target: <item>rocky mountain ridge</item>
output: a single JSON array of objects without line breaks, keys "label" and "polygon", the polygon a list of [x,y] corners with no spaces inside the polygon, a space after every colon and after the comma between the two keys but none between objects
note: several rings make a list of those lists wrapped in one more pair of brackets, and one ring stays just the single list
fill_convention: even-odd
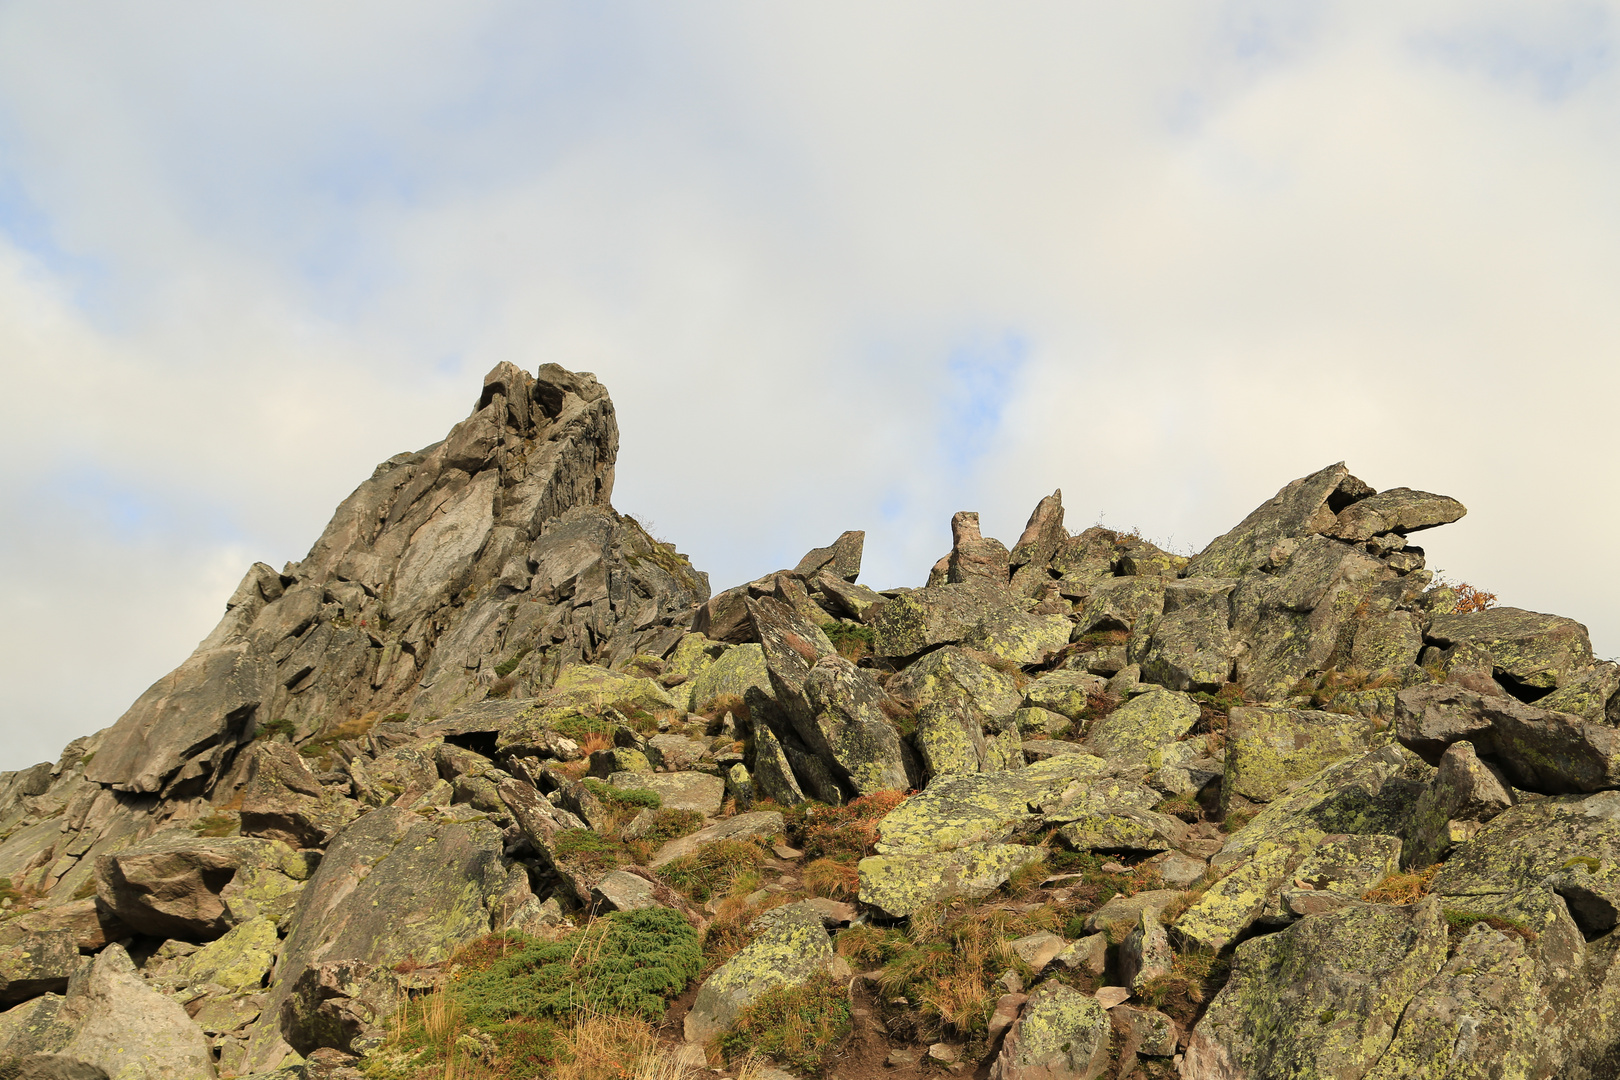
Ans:
[{"label": "rocky mountain ridge", "polygon": [[[1458,500],[1402,487],[1378,491],[1336,464],[1294,481],[1191,559],[1100,526],[1069,534],[1059,492],[1041,501],[1011,548],[981,534],[976,513],[952,518],[952,546],[915,589],[860,585],[862,533],[849,531],[787,569],[711,595],[706,575],[610,505],[618,437],[611,399],[592,375],[497,366],[471,414],[433,447],[388,459],[347,499],[301,563],[251,567],[210,637],[108,729],[70,744],[60,760],[0,777],[0,1077],[623,1075],[792,1070],[851,1079],[945,1071],[1014,1080],[1110,1077],[1609,1077],[1620,1074],[1620,972],[1612,964],[1620,905],[1620,667],[1594,658],[1584,626],[1567,618],[1475,604],[1433,581],[1412,535],[1463,517]],[[593,1066],[586,1031],[604,1015],[620,1026],[617,1049]],[[598,987],[582,955],[624,955]]]}]

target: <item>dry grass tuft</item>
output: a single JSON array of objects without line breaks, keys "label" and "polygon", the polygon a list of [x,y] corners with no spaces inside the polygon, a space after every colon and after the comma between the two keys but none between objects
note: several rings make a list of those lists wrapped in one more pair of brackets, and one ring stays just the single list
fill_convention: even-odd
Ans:
[{"label": "dry grass tuft", "polygon": [[1419,871],[1408,873],[1392,873],[1362,894],[1362,900],[1375,903],[1402,905],[1416,902],[1427,895],[1433,880],[1441,867],[1438,863]]},{"label": "dry grass tuft", "polygon": [[859,888],[859,877],[856,866],[824,857],[812,861],[804,867],[802,877],[806,888],[814,895],[837,900],[854,900]]}]

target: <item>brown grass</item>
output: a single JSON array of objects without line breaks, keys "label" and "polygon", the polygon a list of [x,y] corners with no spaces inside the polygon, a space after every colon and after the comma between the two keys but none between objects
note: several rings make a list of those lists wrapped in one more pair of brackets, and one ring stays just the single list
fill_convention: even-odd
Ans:
[{"label": "brown grass", "polygon": [[555,1074],[557,1080],[686,1080],[697,1072],[679,1065],[673,1051],[661,1045],[653,1027],[642,1018],[589,1012],[580,1016],[558,1040],[559,1060]]},{"label": "brown grass", "polygon": [[823,857],[812,861],[804,867],[802,877],[805,887],[814,895],[839,900],[854,900],[859,889],[859,876],[855,866]]},{"label": "brown grass", "polygon": [[1375,903],[1403,905],[1413,903],[1427,895],[1433,880],[1441,867],[1438,863],[1416,872],[1410,873],[1392,873],[1362,894],[1362,900]]}]

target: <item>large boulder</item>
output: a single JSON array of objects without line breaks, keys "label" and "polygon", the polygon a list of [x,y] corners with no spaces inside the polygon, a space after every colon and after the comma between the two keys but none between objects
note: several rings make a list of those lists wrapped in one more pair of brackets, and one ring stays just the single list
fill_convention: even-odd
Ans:
[{"label": "large boulder", "polygon": [[805,680],[805,694],[812,713],[812,727],[800,731],[808,745],[832,767],[838,778],[858,796],[885,790],[905,790],[911,787],[904,750],[896,728],[884,710],[890,698],[871,676],[839,655],[820,657]]},{"label": "large boulder", "polygon": [[1424,654],[1424,663],[1437,663],[1448,672],[1477,670],[1491,675],[1528,700],[1553,689],[1594,663],[1587,628],[1575,620],[1506,607],[1498,607],[1476,612],[1435,615],[1426,635],[1435,652]]},{"label": "large boulder", "polygon": [[159,833],[143,843],[101,856],[95,864],[97,898],[105,908],[136,933],[205,941],[221,936],[232,926],[265,913],[277,917],[289,910],[310,869],[307,858],[279,841],[240,837],[205,838],[184,826]]},{"label": "large boulder", "polygon": [[380,808],[360,817],[336,837],[301,897],[277,963],[277,977],[267,995],[261,1020],[253,1028],[248,1057],[252,1068],[265,1069],[277,1066],[290,1049],[283,1027],[283,1008],[298,981],[320,964],[357,962],[381,970],[406,962],[428,966],[445,960],[463,944],[489,932],[511,882],[500,832],[487,822],[437,823],[396,808]]},{"label": "large boulder", "polygon": [[1463,504],[1452,498],[1406,488],[1394,488],[1373,495],[1352,504],[1339,512],[1333,524],[1324,530],[1329,536],[1352,542],[1361,542],[1389,533],[1402,535],[1451,523],[1461,519],[1468,512]]},{"label": "large boulder", "polygon": [[1461,741],[1471,742],[1478,754],[1497,763],[1516,786],[1541,793],[1589,792],[1620,787],[1620,729],[1522,703],[1504,694],[1482,694],[1452,683],[1415,686],[1397,694],[1396,734],[1402,744],[1436,765],[1447,747]]},{"label": "large boulder", "polygon": [[1095,998],[1050,979],[1033,989],[1018,1020],[1012,1025],[990,1073],[992,1080],[1096,1080],[1108,1066],[1111,1030],[1108,1014]]},{"label": "large boulder", "polygon": [[853,583],[858,579],[861,566],[865,532],[861,530],[851,530],[843,533],[830,546],[813,549],[802,558],[795,568],[794,573],[807,579],[815,577],[818,573],[828,572],[841,581]]},{"label": "large boulder", "polygon": [[1378,733],[1366,718],[1356,715],[1281,708],[1241,707],[1231,709],[1226,730],[1226,770],[1221,792],[1224,805],[1235,795],[1257,802],[1271,802],[1298,781],[1314,776],[1327,766],[1371,749]]},{"label": "large boulder", "polygon": [[1471,839],[1482,825],[1513,805],[1515,800],[1512,790],[1497,770],[1479,759],[1471,743],[1461,742],[1450,745],[1442,756],[1435,779],[1419,799],[1403,856],[1404,863],[1410,867],[1421,868],[1443,859],[1455,845]]},{"label": "large boulder", "polygon": [[75,934],[69,930],[34,931],[18,926],[16,920],[0,921],[0,1004],[16,1003],[46,993],[60,993],[66,990],[70,978],[79,965],[80,959]]},{"label": "large boulder", "polygon": [[1134,697],[1091,726],[1086,738],[1094,753],[1121,767],[1146,769],[1155,751],[1186,736],[1200,718],[1200,707],[1186,694],[1158,688]]},{"label": "large boulder", "polygon": [[835,956],[820,913],[807,901],[767,911],[755,920],[753,940],[712,974],[701,986],[683,1025],[687,1042],[705,1044],[728,1030],[743,1009],[771,989],[802,984],[831,965]]},{"label": "large boulder", "polygon": [[693,710],[703,710],[718,698],[727,697],[745,698],[749,689],[754,688],[766,693],[771,693],[771,684],[761,646],[755,642],[730,647],[696,675],[689,683],[690,705]]},{"label": "large boulder", "polygon": [[1240,524],[1216,539],[1188,563],[1186,577],[1240,577],[1264,566],[1274,545],[1284,540],[1314,535],[1335,526],[1339,512],[1374,493],[1372,489],[1350,474],[1343,461],[1286,484],[1273,498],[1250,513]]},{"label": "large boulder", "polygon": [[902,590],[879,609],[871,621],[874,650],[879,656],[901,658],[915,656],[935,646],[961,643],[986,617],[1014,607],[1014,597],[1009,591],[962,583],[943,583],[913,590]]},{"label": "large boulder", "polygon": [[99,1075],[114,1080],[214,1080],[216,1072],[206,1036],[177,1001],[148,986],[121,945],[109,945],[74,978],[64,999],[40,999],[47,1003],[43,1009],[37,1007],[25,1029],[5,1038],[5,1029],[0,1026],[0,1069],[20,1065],[20,1076],[89,1078]]},{"label": "large boulder", "polygon": [[1229,1080],[1233,1077],[1287,1076],[1310,1080],[1363,1076],[1391,1043],[1402,1014],[1419,989],[1439,972],[1447,954],[1447,929],[1437,897],[1410,906],[1352,905],[1334,913],[1308,917],[1278,933],[1249,940],[1235,949],[1231,976],[1192,1032],[1181,1073],[1185,1080]]},{"label": "large boulder", "polygon": [[1043,860],[1046,852],[1040,847],[1008,843],[968,843],[950,850],[908,855],[877,855],[862,859],[858,865],[859,901],[893,918],[906,917],[931,904],[952,900],[977,900],[989,895],[1023,867]]}]

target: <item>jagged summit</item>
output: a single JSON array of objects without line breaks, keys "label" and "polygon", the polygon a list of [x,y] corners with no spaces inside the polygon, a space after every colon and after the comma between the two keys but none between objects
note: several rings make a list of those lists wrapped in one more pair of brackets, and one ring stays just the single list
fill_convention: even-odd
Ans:
[{"label": "jagged summit", "polygon": [[251,568],[227,604],[225,617],[185,663],[146,692],[102,739],[85,777],[115,790],[183,797],[204,793],[263,724],[284,725],[296,740],[371,714],[442,712],[493,687],[496,667],[522,654],[515,677],[524,681],[546,664],[621,660],[641,650],[662,654],[681,636],[694,605],[708,599],[707,578],[610,505],[619,436],[611,399],[596,378],[546,364],[534,377],[505,362],[488,374],[473,413],[432,446],[388,459],[343,502],[307,556],[278,573],[260,562]]},{"label": "jagged summit", "polygon": [[1595,659],[1583,625],[1437,587],[1413,535],[1462,518],[1457,500],[1407,488],[1375,489],[1339,462],[1290,483],[1191,559],[1103,527],[1067,532],[1060,490],[1041,500],[1010,550],[966,510],[952,518],[952,547],[914,587],[877,591],[859,583],[864,534],[851,530],[788,568],[710,595],[707,577],[610,505],[618,433],[608,393],[590,375],[500,365],[443,443],[389,459],[348,498],[302,562],[251,568],[215,631],[109,729],[73,742],[59,761],[0,776],[0,1077],[174,1080],[472,1076],[698,1076],[760,1070],[759,1054],[808,1076],[923,1078],[945,1070],[1010,1080],[1532,1077],[1609,1080],[1619,1057],[1620,666]]}]

